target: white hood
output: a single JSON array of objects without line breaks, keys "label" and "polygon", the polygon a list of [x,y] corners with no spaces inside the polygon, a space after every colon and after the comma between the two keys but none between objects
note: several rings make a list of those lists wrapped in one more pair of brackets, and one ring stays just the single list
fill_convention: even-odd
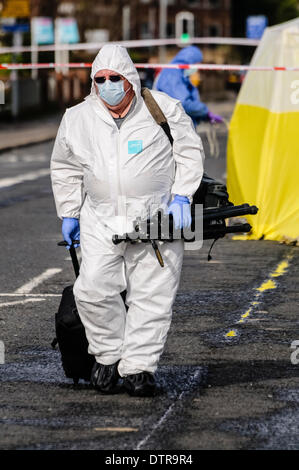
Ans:
[{"label": "white hood", "polygon": [[92,80],[91,93],[93,95],[95,94],[95,90],[94,83],[93,79],[95,75],[99,70],[106,69],[112,70],[124,76],[133,86],[134,91],[137,99],[140,97],[141,87],[139,76],[137,71],[127,51],[124,47],[117,45],[108,44],[108,45],[103,46],[97,55],[92,64],[91,75]]}]

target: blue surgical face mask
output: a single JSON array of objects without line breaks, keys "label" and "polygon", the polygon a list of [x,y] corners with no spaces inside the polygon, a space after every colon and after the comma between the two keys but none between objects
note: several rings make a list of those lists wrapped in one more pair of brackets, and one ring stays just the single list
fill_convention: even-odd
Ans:
[{"label": "blue surgical face mask", "polygon": [[123,99],[126,94],[126,91],[124,91],[124,82],[125,81],[121,80],[118,82],[110,82],[112,81],[106,79],[104,83],[102,84],[96,84],[98,87],[100,97],[111,106],[114,106],[120,103]]},{"label": "blue surgical face mask", "polygon": [[184,72],[184,76],[187,77],[191,76],[192,75],[197,72],[197,69],[193,68],[189,68],[191,69],[185,69]]}]

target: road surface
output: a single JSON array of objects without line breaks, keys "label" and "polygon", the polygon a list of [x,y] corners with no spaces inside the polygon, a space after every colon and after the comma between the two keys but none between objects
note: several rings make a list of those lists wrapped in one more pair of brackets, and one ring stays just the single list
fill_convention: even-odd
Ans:
[{"label": "road surface", "polygon": [[[0,155],[0,220],[1,242],[0,295],[0,339],[5,345],[5,364],[0,364],[1,393],[0,398],[0,449],[125,449],[129,450],[262,449],[299,449],[299,366],[291,362],[291,342],[299,340],[298,319],[299,248],[263,241],[233,241],[229,238],[216,242],[212,261],[207,262],[208,241],[199,252],[186,252],[180,287],[174,308],[173,321],[157,374],[161,392],[157,398],[132,398],[123,393],[103,397],[84,383],[75,386],[65,377],[60,364],[59,352],[52,349],[50,344],[54,336],[54,317],[63,287],[74,282],[74,276],[66,250],[55,245],[61,238],[59,221],[56,216],[49,178],[49,162],[53,141],[5,152]],[[225,133],[219,137],[221,151],[218,159],[209,157],[208,140],[204,137],[207,152],[206,169],[210,175],[225,179]]]}]

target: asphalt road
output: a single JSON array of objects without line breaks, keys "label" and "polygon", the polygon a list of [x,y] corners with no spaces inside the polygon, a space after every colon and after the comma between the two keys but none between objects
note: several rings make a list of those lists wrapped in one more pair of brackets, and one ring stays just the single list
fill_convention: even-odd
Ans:
[{"label": "asphalt road", "polygon": [[[129,449],[173,450],[206,449],[299,449],[299,365],[291,363],[291,342],[299,340],[298,315],[299,249],[267,241],[234,242],[229,238],[219,241],[214,247],[212,261],[207,262],[208,241],[199,252],[186,252],[180,287],[174,309],[173,321],[156,376],[162,390],[157,398],[132,398],[123,393],[104,397],[82,382],[76,387],[64,376],[58,351],[53,351],[50,345],[54,335],[54,317],[63,287],[73,282],[73,272],[65,249],[55,246],[60,238],[60,222],[56,217],[47,169],[53,142],[9,151],[0,155],[0,223],[1,245],[0,286],[0,340],[5,344],[5,364],[0,364],[1,393],[0,398],[0,449]],[[209,141],[203,136],[207,152],[206,169],[210,175],[225,179],[225,132],[218,136],[221,151],[218,159],[209,157]]]}]

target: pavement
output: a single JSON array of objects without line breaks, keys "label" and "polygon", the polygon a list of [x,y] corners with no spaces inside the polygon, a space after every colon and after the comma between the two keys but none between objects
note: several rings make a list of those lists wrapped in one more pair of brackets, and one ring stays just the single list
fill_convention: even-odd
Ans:
[{"label": "pavement", "polygon": [[[75,281],[70,260],[66,249],[57,247],[57,241],[61,240],[60,223],[56,216],[49,175],[49,163],[53,140],[3,151],[0,156],[0,210],[1,250],[0,285],[0,339],[5,345],[5,363],[0,365],[0,422],[1,426],[0,449],[27,450],[164,450],[176,452],[180,450],[299,449],[299,365],[291,345],[299,339],[298,314],[299,248],[268,241],[235,241],[228,237],[218,241],[213,249],[211,262],[206,261],[210,242],[205,242],[202,250],[185,252],[182,276],[173,314],[173,320],[156,376],[162,392],[155,398],[132,398],[121,391],[114,395],[101,395],[84,382],[76,386],[64,376],[59,351],[51,349],[50,343],[55,335],[54,320],[63,288]],[[206,170],[212,176],[225,178],[225,151],[227,135],[221,128],[216,133],[219,149],[218,157],[211,157],[209,141],[203,130],[203,139],[206,152]]]},{"label": "pavement", "polygon": [[[0,123],[0,152],[14,148],[45,142],[55,138],[56,136],[60,121],[62,117],[62,113],[55,113],[48,116],[41,116],[38,118],[18,120],[14,122],[4,123]],[[216,113],[218,113],[229,119],[232,113],[234,102],[234,100],[223,102],[210,102],[206,104]]]},{"label": "pavement", "polygon": [[21,147],[35,143],[45,142],[55,138],[61,117],[61,113],[56,113],[50,116],[42,116],[37,119],[18,120],[14,122],[4,123],[0,123],[0,152],[6,150],[14,148]]}]

